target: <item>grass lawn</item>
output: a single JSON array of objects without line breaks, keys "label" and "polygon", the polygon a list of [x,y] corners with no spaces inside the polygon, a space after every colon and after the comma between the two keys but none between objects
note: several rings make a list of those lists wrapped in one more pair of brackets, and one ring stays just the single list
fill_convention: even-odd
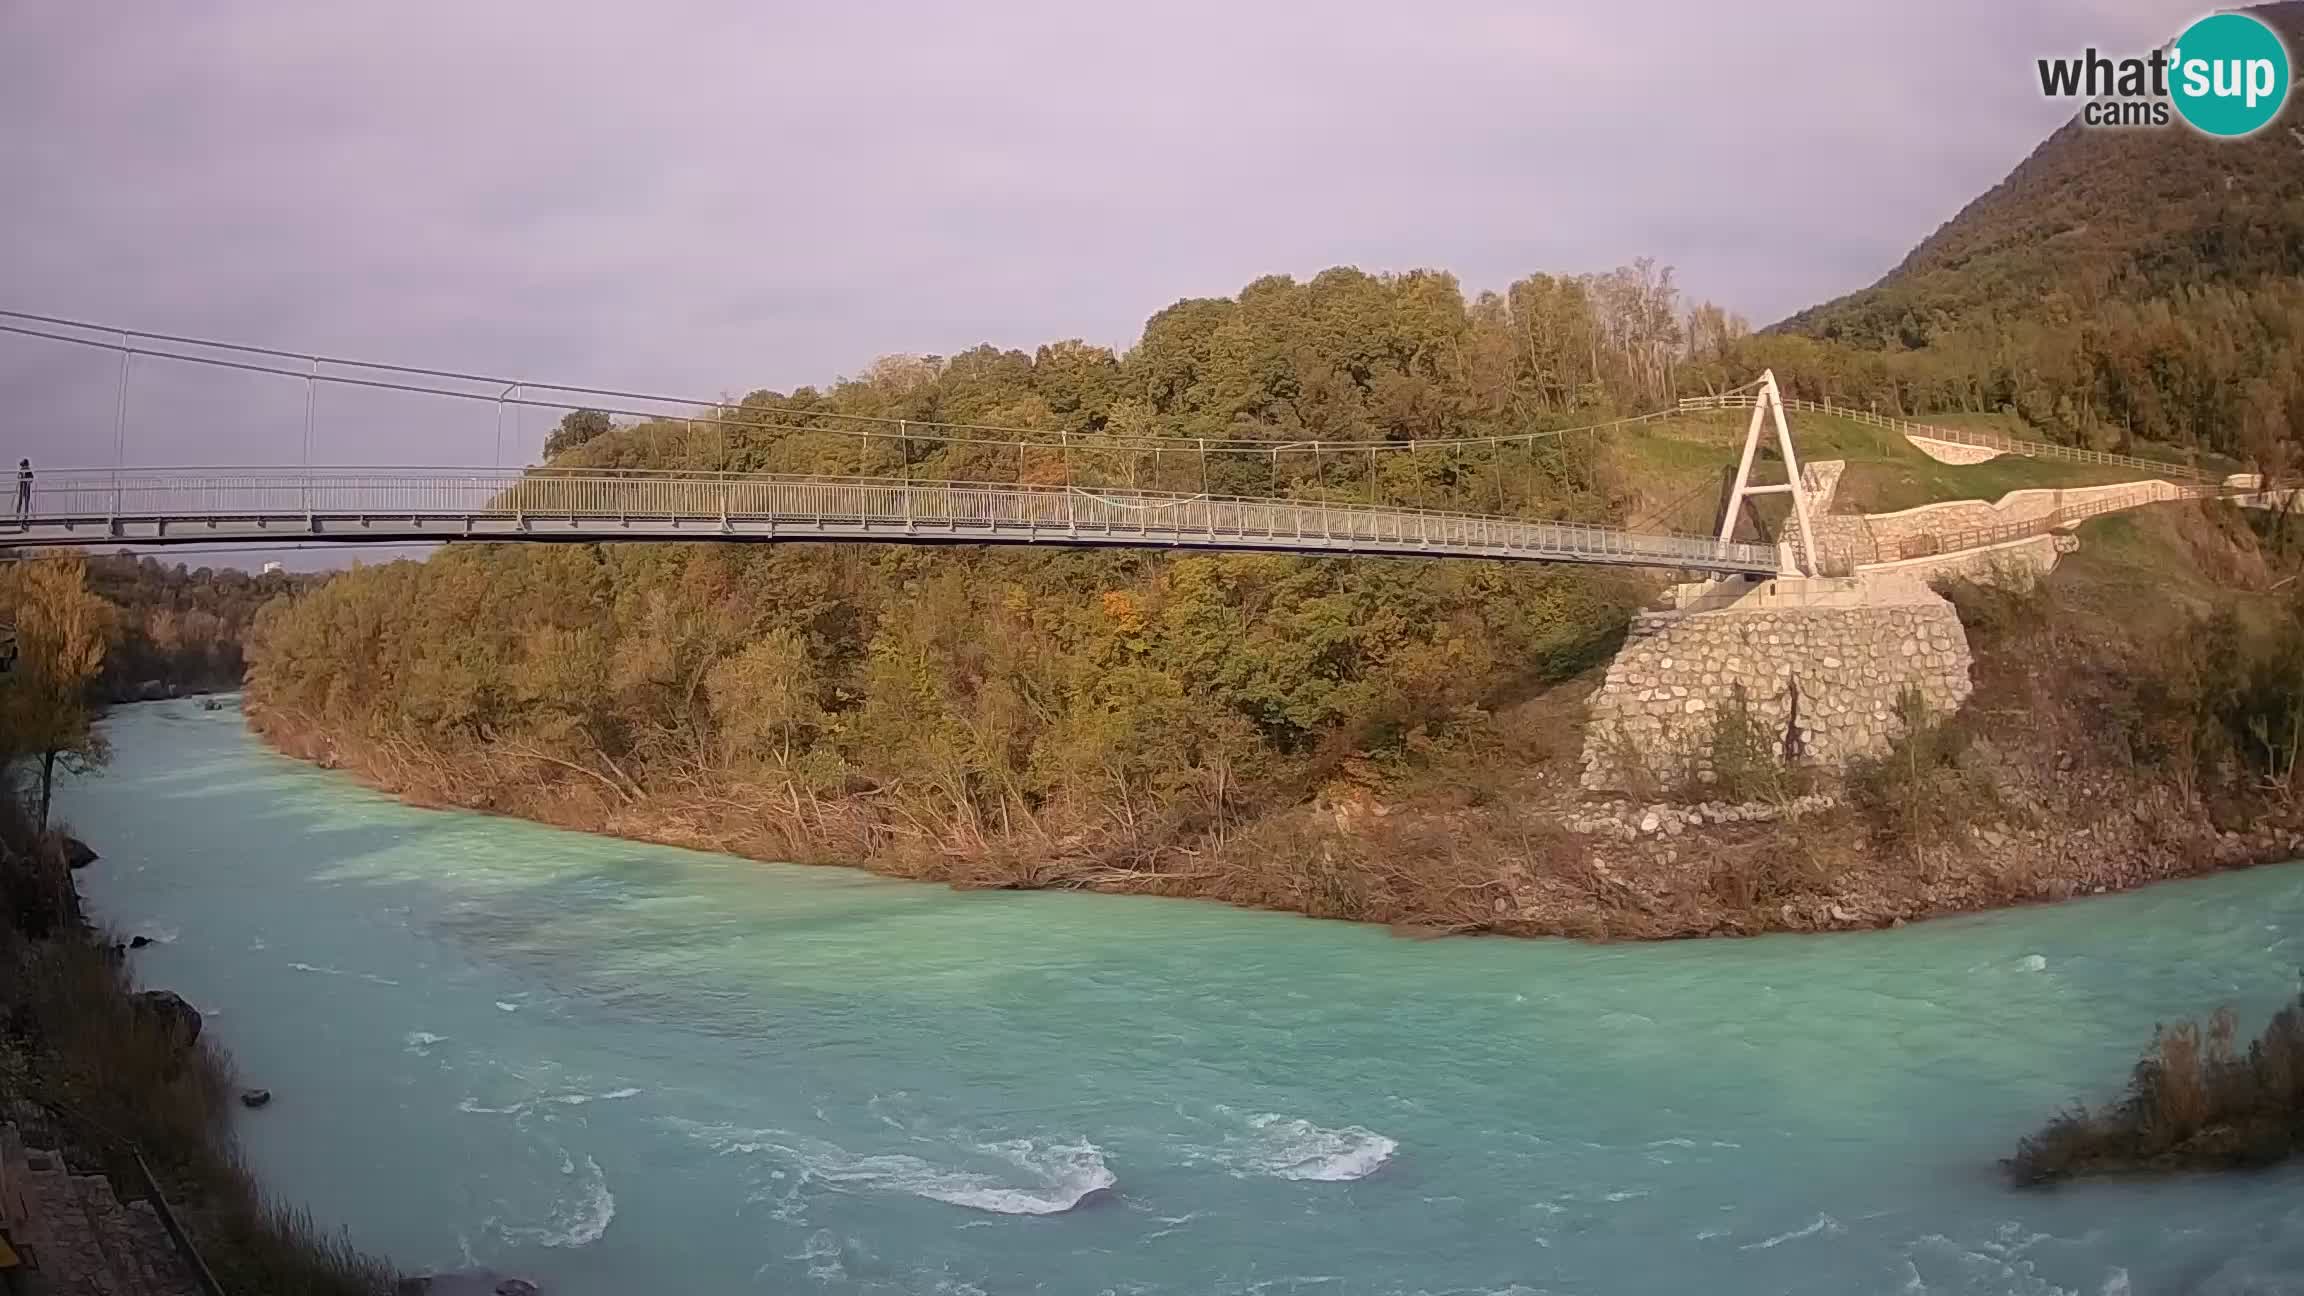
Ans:
[{"label": "grass lawn", "polygon": [[[1842,459],[1849,464],[1839,487],[1836,511],[1886,512],[1955,499],[1996,499],[2013,490],[2109,484],[2139,479],[2137,470],[2006,456],[1977,465],[1957,466],[1936,462],[1912,446],[1901,434],[1835,417],[1800,412],[1790,419],[1796,447],[1806,460]],[[1734,466],[1745,428],[1744,415],[1704,414],[1613,433],[1604,452],[1624,518],[1698,533],[1714,525],[1722,478]],[[1783,471],[1772,456],[1755,468],[1756,483],[1781,482]],[[1764,502],[1776,516],[1784,505],[1773,496]]]},{"label": "grass lawn", "polygon": [[2173,629],[2223,603],[2234,603],[2244,621],[2267,625],[2279,614],[2287,593],[2269,587],[2269,567],[2241,511],[2226,505],[2169,502],[2090,519],[2075,530],[2081,548],[2061,560],[2049,579],[2055,590],[2129,633],[2139,628]]},{"label": "grass lawn", "polygon": [[2006,456],[1974,465],[1947,465],[1929,458],[1906,444],[1900,451],[1860,458],[1852,452],[1840,488],[1838,510],[1868,513],[1891,512],[1941,501],[1963,499],[1996,500],[2014,490],[2102,485],[2138,480],[2141,475],[2137,469]]},{"label": "grass lawn", "polygon": [[[2047,441],[2055,439],[2013,414],[1998,413],[1992,414],[1945,413],[1917,416],[1910,421],[1956,429],[1985,432],[2020,440]],[[2135,457],[2182,466],[2195,464],[2202,469],[2223,475],[2244,470],[2244,465],[2225,456],[2147,441],[2138,441],[2123,451],[2116,445],[2099,445],[2094,448],[2113,450]]]}]

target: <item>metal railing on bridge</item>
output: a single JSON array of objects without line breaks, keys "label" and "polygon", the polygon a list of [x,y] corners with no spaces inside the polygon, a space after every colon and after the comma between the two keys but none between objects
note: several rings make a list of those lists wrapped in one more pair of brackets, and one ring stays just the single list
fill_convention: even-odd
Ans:
[{"label": "metal railing on bridge", "polygon": [[215,540],[388,540],[857,539],[941,543],[1042,543],[1449,556],[1648,566],[1765,575],[1778,570],[1777,547],[1566,521],[1539,521],[1319,499],[1246,498],[1158,491],[1099,491],[1064,485],[928,482],[891,478],[661,471],[249,468],[80,470],[40,473],[13,536],[0,528],[0,545],[39,546]]}]

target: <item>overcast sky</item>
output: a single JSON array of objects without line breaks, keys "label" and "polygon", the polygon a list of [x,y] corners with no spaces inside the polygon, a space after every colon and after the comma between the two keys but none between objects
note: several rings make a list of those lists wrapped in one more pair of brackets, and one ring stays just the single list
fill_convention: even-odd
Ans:
[{"label": "overcast sky", "polygon": [[[395,361],[701,395],[822,382],[889,352],[1133,340],[1146,316],[1181,297],[1230,293],[1264,272],[1446,267],[1477,291],[1534,271],[1588,272],[1649,254],[1678,267],[1684,287],[1764,322],[1867,283],[2019,160],[2071,110],[2039,96],[2034,56],[2150,47],[2199,13],[2198,0],[1645,0],[1641,3],[1396,0],[792,4],[762,0],[512,3],[76,3],[0,0],[0,307]],[[127,439],[131,463],[294,462],[303,396],[277,380],[180,380],[138,369]],[[0,336],[1,448],[48,465],[110,463],[115,361]],[[381,436],[372,409],[339,414],[317,457],[337,463],[490,461],[492,419],[411,417]],[[547,419],[530,417],[508,461],[532,454]]]}]

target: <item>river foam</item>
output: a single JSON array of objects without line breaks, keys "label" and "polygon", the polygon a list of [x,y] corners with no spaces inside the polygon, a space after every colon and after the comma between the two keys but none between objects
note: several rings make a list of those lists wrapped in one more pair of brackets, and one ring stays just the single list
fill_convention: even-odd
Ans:
[{"label": "river foam", "polygon": [[1360,1125],[1324,1128],[1310,1121],[1271,1112],[1240,1117],[1225,1108],[1218,1108],[1219,1115],[1240,1121],[1241,1129],[1227,1135],[1220,1145],[1210,1148],[1192,1148],[1187,1154],[1190,1160],[1214,1162],[1239,1175],[1257,1175],[1297,1181],[1342,1182],[1363,1179],[1385,1165],[1398,1147],[1397,1141]]},{"label": "river foam", "polygon": [[[841,1189],[905,1194],[985,1212],[1007,1215],[1050,1215],[1071,1211],[1117,1185],[1117,1177],[1105,1162],[1102,1149],[1089,1141],[1022,1138],[961,1145],[949,1149],[949,1163],[906,1153],[858,1154],[824,1140],[791,1136],[779,1131],[745,1131],[689,1126],[698,1137],[724,1154],[765,1155],[799,1176],[803,1184],[814,1181]],[[788,1185],[771,1195],[781,1198],[792,1192]]]},{"label": "river foam", "polygon": [[1835,1236],[1844,1231],[1841,1223],[1829,1214],[1820,1213],[1813,1221],[1802,1228],[1785,1232],[1745,1246],[1743,1250],[1769,1250],[1789,1242],[1817,1236]]},{"label": "river foam", "polygon": [[571,1191],[555,1204],[544,1223],[534,1226],[499,1228],[508,1241],[531,1243],[554,1249],[584,1247],[602,1238],[616,1215],[615,1200],[601,1166],[589,1155],[579,1159],[563,1154],[561,1172],[571,1180]]},{"label": "river foam", "polygon": [[489,1105],[477,1097],[467,1096],[458,1103],[457,1109],[465,1113],[524,1116],[544,1105],[563,1107],[582,1107],[596,1102],[625,1100],[637,1096],[644,1091],[634,1087],[624,1087],[597,1094],[574,1092],[541,1095],[512,1102],[502,1106]]},{"label": "river foam", "polygon": [[400,981],[369,973],[357,972],[321,965],[315,965],[303,962],[292,962],[287,965],[297,971],[334,977],[352,978],[387,987],[400,987]]},{"label": "river foam", "polygon": [[541,1100],[563,1106],[582,1106],[598,1101],[611,1101],[627,1099],[638,1095],[641,1091],[637,1088],[625,1087],[598,1094],[575,1092],[550,1095]]},{"label": "river foam", "polygon": [[1118,1180],[1105,1163],[1100,1149],[1089,1142],[1049,1143],[1021,1139],[983,1145],[980,1150],[1009,1160],[1041,1182],[1029,1187],[1011,1187],[992,1177],[968,1172],[952,1172],[923,1165],[924,1173],[904,1170],[897,1185],[933,1200],[1003,1214],[1052,1214],[1072,1210],[1100,1191],[1112,1188]]},{"label": "river foam", "polygon": [[908,1154],[853,1156],[826,1143],[799,1154],[800,1167],[808,1176],[828,1182],[908,1194],[972,1209],[1007,1215],[1048,1215],[1069,1211],[1118,1182],[1098,1147],[1085,1141],[1064,1143],[1019,1139],[976,1145],[971,1151],[1012,1163],[1021,1175],[994,1174],[936,1164]]}]

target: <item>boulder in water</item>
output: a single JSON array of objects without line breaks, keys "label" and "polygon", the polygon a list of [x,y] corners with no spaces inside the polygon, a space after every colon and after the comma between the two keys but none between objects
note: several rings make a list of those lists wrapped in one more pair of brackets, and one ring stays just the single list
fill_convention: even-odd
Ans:
[{"label": "boulder in water", "polygon": [[148,936],[136,935],[128,943],[128,949],[143,949],[154,943]]},{"label": "boulder in water", "polygon": [[142,991],[133,998],[138,1010],[159,1020],[176,1040],[179,1047],[187,1049],[198,1041],[203,1022],[199,1011],[171,990]]},{"label": "boulder in water", "polygon": [[495,1296],[540,1296],[540,1289],[537,1284],[523,1278],[511,1277],[502,1280],[494,1288]]},{"label": "boulder in water", "polygon": [[82,869],[100,858],[96,852],[85,843],[71,836],[64,836],[59,840],[66,864],[73,869]]},{"label": "boulder in water", "polygon": [[269,1104],[272,1098],[270,1091],[266,1089],[257,1088],[243,1091],[240,1096],[240,1101],[243,1106],[250,1109],[261,1108]]}]

